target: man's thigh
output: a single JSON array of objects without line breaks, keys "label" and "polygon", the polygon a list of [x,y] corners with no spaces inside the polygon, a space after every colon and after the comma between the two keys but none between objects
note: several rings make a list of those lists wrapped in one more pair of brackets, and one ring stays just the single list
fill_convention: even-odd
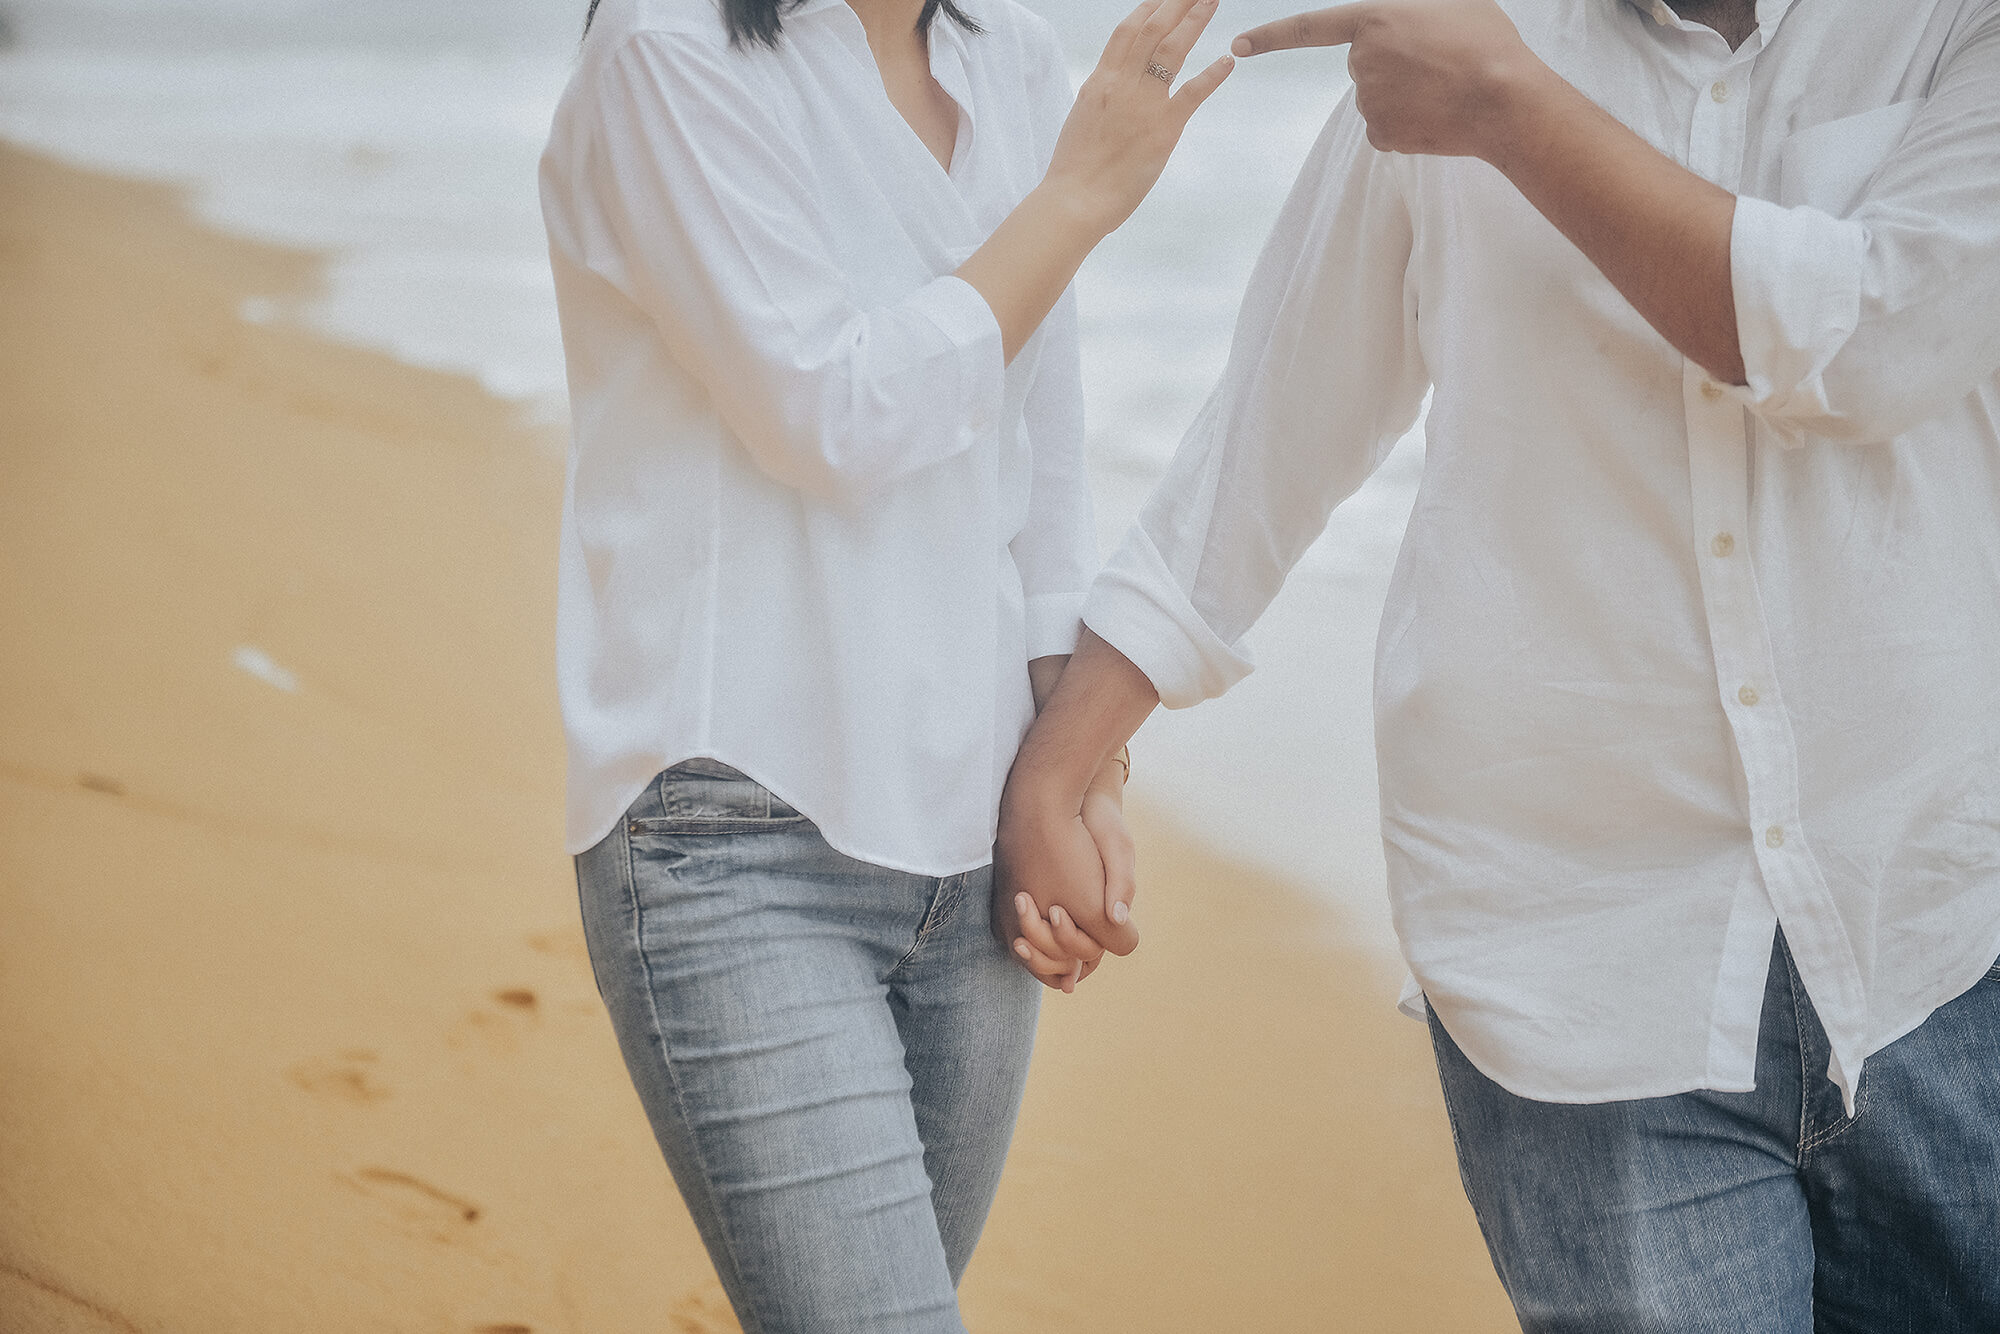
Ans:
[{"label": "man's thigh", "polygon": [[2000,965],[1981,984],[1931,1015],[1918,1029],[1868,1059],[1859,1087],[1857,1116],[1807,1150],[1803,1165],[1819,1262],[1816,1286],[1817,1328],[1825,1334],[1883,1334],[1894,1331],[1952,1334],[2000,1331]]},{"label": "man's thigh", "polygon": [[[1663,1098],[1576,1105],[1538,1102],[1512,1095],[1474,1068],[1432,1014],[1433,1041],[1464,1183],[1500,1276],[1527,1334],[1805,1334],[1812,1330],[1813,1240],[1779,1089],[1743,1094],[1692,1093]],[[1796,1102],[1788,1119],[1796,1132]]]}]

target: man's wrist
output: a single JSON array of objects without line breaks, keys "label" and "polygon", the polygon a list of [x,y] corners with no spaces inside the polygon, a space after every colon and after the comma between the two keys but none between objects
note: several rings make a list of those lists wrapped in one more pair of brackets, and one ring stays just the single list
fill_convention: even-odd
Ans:
[{"label": "man's wrist", "polygon": [[1495,63],[1488,75],[1487,113],[1478,119],[1483,128],[1477,156],[1510,177],[1523,152],[1547,138],[1553,125],[1561,123],[1564,102],[1583,95],[1524,46],[1515,58]]},{"label": "man's wrist", "polygon": [[1002,821],[1019,820],[1049,821],[1074,818],[1079,811],[1085,795],[1098,781],[1098,767],[1077,761],[1074,757],[1050,754],[1032,746],[1033,737],[1018,755],[1003,796]]}]

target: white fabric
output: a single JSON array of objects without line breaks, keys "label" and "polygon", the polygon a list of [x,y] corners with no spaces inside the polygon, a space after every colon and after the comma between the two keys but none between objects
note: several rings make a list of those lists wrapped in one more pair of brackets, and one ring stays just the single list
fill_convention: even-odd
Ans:
[{"label": "white fabric", "polygon": [[1041,178],[1072,97],[1058,46],[1046,23],[1006,0],[964,6],[988,31],[976,36],[941,18],[931,33],[932,70],[962,112],[949,174],[889,103],[858,18],[842,0],[812,0],[787,14],[779,47],[732,49],[711,0],[604,0],[557,115],[542,166],[543,201],[567,355],[574,424],[560,562],[559,685],[569,748],[568,846],[574,853],[598,842],[656,772],[687,757],[714,757],[759,780],[814,820],[837,850],[880,866],[936,876],[988,863],[1001,784],[1033,711],[1027,661],[1073,649],[1081,599],[1098,562],[1082,464],[1082,405],[1075,306],[1068,296],[1007,368],[997,322],[979,294],[951,275]]},{"label": "white fabric", "polygon": [[1218,693],[1250,667],[1240,640],[1337,503],[1363,481],[1433,393],[1424,473],[1378,636],[1376,714],[1384,833],[1396,924],[1416,982],[1477,1066],[1516,1094],[1582,1102],[1751,1086],[1764,974],[1779,922],[1833,1043],[1832,1075],[1851,1096],[1865,1059],[1975,983],[2000,951],[2000,14],[1996,0],[1827,0],[1759,5],[1760,32],[1733,54],[1714,31],[1615,0],[1518,5],[1523,36],[1565,77],[1663,151],[1742,197],[1733,231],[1734,289],[1750,386],[1725,389],[1673,350],[1495,170],[1475,160],[1383,156],[1370,148],[1350,100],[1333,114],[1256,269],[1221,386],[1085,606],[1085,622],[1134,659],[1175,707]]}]

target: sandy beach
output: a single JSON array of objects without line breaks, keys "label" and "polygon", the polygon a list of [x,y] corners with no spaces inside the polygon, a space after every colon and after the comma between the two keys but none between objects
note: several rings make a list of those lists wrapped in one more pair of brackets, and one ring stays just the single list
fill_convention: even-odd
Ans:
[{"label": "sandy beach", "polygon": [[[561,829],[561,753],[550,649],[561,439],[474,384],[320,339],[281,318],[319,280],[320,259],[217,236],[188,221],[178,196],[0,151],[0,820],[0,1331],[609,1333],[735,1329],[629,1088],[585,960]],[[1146,944],[1071,999],[1051,997],[1013,1158],[963,1302],[973,1331],[1496,1331],[1514,1328],[1458,1184],[1424,1030],[1395,1014],[1379,965],[1346,947],[1336,912],[1298,887],[1239,872],[1144,815],[1144,756],[1136,790]]]}]

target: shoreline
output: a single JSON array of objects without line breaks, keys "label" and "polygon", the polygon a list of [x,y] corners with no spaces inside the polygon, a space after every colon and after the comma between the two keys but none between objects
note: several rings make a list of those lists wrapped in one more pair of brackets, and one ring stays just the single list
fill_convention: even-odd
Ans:
[{"label": "shoreline", "polygon": [[[91,174],[0,144],[0,322],[8,413],[0,425],[0,619],[19,630],[0,645],[0,1007],[0,1325],[12,1330],[252,1331],[329,1328],[602,1334],[735,1328],[627,1083],[583,953],[561,833],[561,755],[550,655],[561,438],[464,378],[412,367],[284,323],[246,323],[245,302],[298,300],[319,282],[320,258],[219,235],[190,220],[176,190]],[[1484,1331],[1514,1328],[1458,1185],[1424,1031],[1396,1014],[1377,959],[1339,943],[1343,919],[1314,896],[1206,854],[1185,834],[1137,811],[1146,946],[1066,1001],[1051,995],[1007,1176],[962,1296],[972,1329]]]}]

